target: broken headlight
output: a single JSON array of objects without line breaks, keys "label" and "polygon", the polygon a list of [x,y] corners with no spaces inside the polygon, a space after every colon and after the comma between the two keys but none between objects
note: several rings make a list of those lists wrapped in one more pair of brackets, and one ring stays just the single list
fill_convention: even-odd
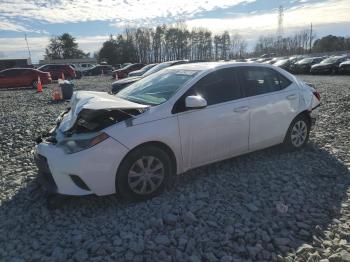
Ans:
[{"label": "broken headlight", "polygon": [[77,138],[72,137],[64,140],[59,143],[58,146],[62,148],[67,154],[70,154],[78,152],[92,147],[100,143],[105,140],[109,137],[106,133],[98,133],[100,134],[95,134],[85,135],[81,137]]}]

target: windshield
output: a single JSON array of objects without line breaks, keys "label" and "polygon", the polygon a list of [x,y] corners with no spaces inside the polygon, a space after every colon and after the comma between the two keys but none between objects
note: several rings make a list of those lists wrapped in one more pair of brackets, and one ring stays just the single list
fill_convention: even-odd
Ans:
[{"label": "windshield", "polygon": [[297,62],[297,64],[305,64],[312,63],[313,62],[313,58],[305,58],[307,59],[303,59]]},{"label": "windshield", "polygon": [[151,68],[155,66],[155,64],[149,64],[151,65],[147,65],[142,68],[139,70],[137,70],[141,73],[143,73],[147,71]]},{"label": "windshield", "polygon": [[179,88],[183,86],[186,82],[194,77],[199,71],[193,70],[170,69],[168,70],[163,70],[148,77],[142,79],[122,90],[116,95],[126,100],[142,104],[154,105],[158,105],[167,101],[170,97],[176,93]]},{"label": "windshield", "polygon": [[280,66],[285,64],[290,60],[288,59],[283,59],[285,60],[280,60],[273,64],[276,66]]},{"label": "windshield", "polygon": [[327,63],[335,63],[336,62],[341,58],[337,57],[330,57],[332,58],[328,58],[324,60],[321,62],[322,64]]},{"label": "windshield", "polygon": [[163,63],[159,64],[155,66],[146,72],[143,76],[145,77],[161,70],[162,69],[169,67],[172,63]]}]

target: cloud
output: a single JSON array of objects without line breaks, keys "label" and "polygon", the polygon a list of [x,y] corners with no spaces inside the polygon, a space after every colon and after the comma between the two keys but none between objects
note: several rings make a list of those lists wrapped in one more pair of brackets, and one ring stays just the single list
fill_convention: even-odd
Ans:
[{"label": "cloud", "polygon": [[[16,38],[0,38],[0,43],[2,55],[8,57],[28,57],[28,53],[26,43],[24,38],[14,37]],[[98,35],[96,36],[77,36],[76,38],[80,48],[85,52],[90,52],[92,53],[97,50],[101,47],[103,42],[107,40],[109,36]],[[28,42],[34,63],[40,59],[42,59],[45,51],[45,49],[49,42],[49,37],[28,37]]]},{"label": "cloud", "polygon": [[12,22],[6,19],[1,19],[0,22],[0,30],[8,31],[23,32],[29,31],[31,30],[17,23]]},{"label": "cloud", "polygon": [[[317,29],[317,26],[332,25],[348,23],[350,24],[350,7],[349,0],[329,0],[325,2],[314,4],[309,3],[284,10],[284,27],[285,31],[290,31],[309,27],[312,22]],[[197,27],[206,27],[214,32],[219,33],[226,30],[239,33],[248,37],[251,37],[257,34],[275,33],[277,29],[277,11],[273,12],[261,13],[230,18],[208,18],[187,20],[187,24],[190,28]]]},{"label": "cloud", "polygon": [[189,18],[199,13],[213,10],[219,8],[225,8],[248,2],[253,2],[256,0],[208,0],[204,1],[198,0],[178,0],[174,1],[160,0],[149,0],[145,1],[135,0],[105,0],[101,1],[91,0],[78,0],[74,1],[68,0],[53,1],[41,0],[2,0],[0,7],[0,12],[1,16],[9,18],[36,19],[49,23],[81,22],[88,21],[122,21],[128,23],[133,23],[137,22],[141,24],[150,22],[154,19],[161,18],[171,20]]}]

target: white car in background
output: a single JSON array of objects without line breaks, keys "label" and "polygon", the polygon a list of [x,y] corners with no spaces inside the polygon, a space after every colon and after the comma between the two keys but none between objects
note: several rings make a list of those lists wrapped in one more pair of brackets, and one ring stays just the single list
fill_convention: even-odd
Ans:
[{"label": "white car in background", "polygon": [[167,68],[149,76],[127,87],[116,95],[112,95],[102,92],[76,91],[71,100],[71,107],[58,118],[57,125],[46,137],[40,138],[35,150],[35,157],[41,179],[49,190],[66,195],[108,195],[116,192],[129,199],[146,199],[159,193],[174,175],[182,173],[190,169],[282,143],[292,149],[300,148],[307,143],[310,129],[314,121],[313,112],[320,102],[320,97],[316,90],[282,69],[263,64],[241,63],[223,63],[186,64]]},{"label": "white car in background", "polygon": [[76,64],[73,64],[74,68],[79,71],[81,71],[81,72],[89,69],[95,66],[94,64],[88,63],[80,63]]}]

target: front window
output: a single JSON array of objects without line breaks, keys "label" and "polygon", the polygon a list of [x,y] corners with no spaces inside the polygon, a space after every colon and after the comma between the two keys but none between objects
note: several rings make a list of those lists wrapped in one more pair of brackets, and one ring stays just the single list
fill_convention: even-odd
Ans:
[{"label": "front window", "polygon": [[144,78],[137,82],[129,86],[118,93],[117,96],[129,101],[142,104],[154,105],[158,105],[165,102],[177,92],[184,84],[195,76],[199,71],[193,70],[170,69],[166,70],[163,70],[148,77]]}]

